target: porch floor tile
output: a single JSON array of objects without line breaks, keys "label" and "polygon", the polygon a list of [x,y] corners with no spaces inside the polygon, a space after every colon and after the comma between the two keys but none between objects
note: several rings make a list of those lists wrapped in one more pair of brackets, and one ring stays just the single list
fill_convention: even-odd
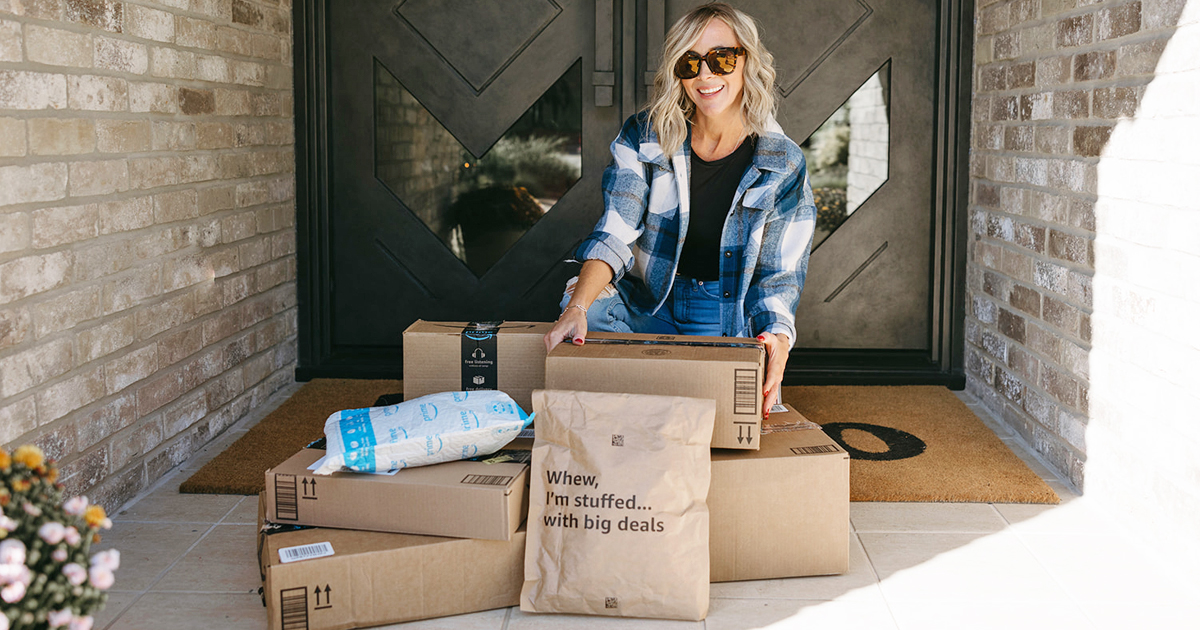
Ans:
[{"label": "porch floor tile", "polygon": [[[498,630],[644,628],[705,628],[712,630],[770,628],[903,630],[949,628],[1097,629],[1143,627],[1194,628],[1200,609],[1179,577],[1181,569],[1141,548],[1135,535],[1120,528],[1059,478],[966,392],[958,395],[1024,460],[1061,495],[1061,505],[885,503],[852,503],[851,570],[839,576],[713,584],[708,620],[692,623],[528,614],[514,608],[387,626],[391,630]],[[298,384],[286,388],[113,516],[114,525],[97,549],[112,547],[122,550],[122,564],[106,610],[97,616],[96,629],[189,628],[267,629],[267,617],[259,596],[255,540],[256,497],[179,494],[178,485],[299,388]]]}]

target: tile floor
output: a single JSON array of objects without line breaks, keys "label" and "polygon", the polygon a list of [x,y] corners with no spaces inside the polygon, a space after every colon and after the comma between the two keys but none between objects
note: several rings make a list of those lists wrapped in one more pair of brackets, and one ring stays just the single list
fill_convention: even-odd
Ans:
[{"label": "tile floor", "polygon": [[[1178,570],[1142,549],[1136,536],[1115,526],[1038,461],[966,393],[961,396],[1064,499],[1061,505],[872,503],[851,503],[851,568],[841,576],[713,584],[709,617],[702,623],[687,623],[527,614],[512,608],[401,625],[388,628],[500,630],[704,627],[710,630],[798,628],[838,630],[1032,628],[1063,630],[1081,628],[1200,628],[1200,601]],[[299,387],[288,388],[113,516],[114,526],[98,548],[120,548],[123,560],[106,609],[98,617],[96,628],[163,630],[188,629],[253,630],[267,628],[266,612],[257,593],[260,581],[255,559],[256,497],[178,494],[178,485]]]}]

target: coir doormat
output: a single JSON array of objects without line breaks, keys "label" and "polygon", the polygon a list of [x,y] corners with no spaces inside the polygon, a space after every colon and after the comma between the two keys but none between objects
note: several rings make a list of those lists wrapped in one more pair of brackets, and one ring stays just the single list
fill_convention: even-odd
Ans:
[{"label": "coir doormat", "polygon": [[957,396],[942,386],[807,386],[783,388],[783,399],[816,424],[851,453],[850,483],[851,501],[1044,503],[1055,504],[1060,501],[1055,492],[999,439]]},{"label": "coir doormat", "polygon": [[[931,386],[875,387],[812,386],[783,388],[783,398],[851,451],[851,501],[906,501],[1058,503],[1057,495],[948,389]],[[322,435],[325,418],[339,410],[371,406],[382,397],[385,404],[398,402],[401,381],[322,379],[311,381],[180,486],[180,493],[256,494],[264,489],[264,473]]]}]

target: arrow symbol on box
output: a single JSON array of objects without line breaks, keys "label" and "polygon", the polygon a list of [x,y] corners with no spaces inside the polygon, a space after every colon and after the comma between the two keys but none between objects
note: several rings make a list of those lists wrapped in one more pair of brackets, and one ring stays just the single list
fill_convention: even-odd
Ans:
[{"label": "arrow symbol on box", "polygon": [[308,494],[308,486],[309,482],[307,478],[303,479],[302,478],[303,492],[306,497]]},{"label": "arrow symbol on box", "polygon": [[743,442],[744,438],[744,426],[739,426],[739,434],[738,438],[739,444]]}]

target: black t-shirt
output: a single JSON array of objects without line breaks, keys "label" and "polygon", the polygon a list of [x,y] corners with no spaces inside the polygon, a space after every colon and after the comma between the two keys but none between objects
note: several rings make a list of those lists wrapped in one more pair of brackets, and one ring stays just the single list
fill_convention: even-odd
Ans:
[{"label": "black t-shirt", "polygon": [[692,153],[691,160],[690,205],[690,218],[678,268],[680,274],[699,280],[719,280],[719,272],[721,237],[725,220],[730,211],[737,188],[753,157],[755,141],[749,135],[736,150],[727,156],[710,162],[704,161]]}]

